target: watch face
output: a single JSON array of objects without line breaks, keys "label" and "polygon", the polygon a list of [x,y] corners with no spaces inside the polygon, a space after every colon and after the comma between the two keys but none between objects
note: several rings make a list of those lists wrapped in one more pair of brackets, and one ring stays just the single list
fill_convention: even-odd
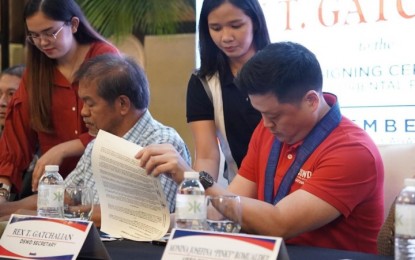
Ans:
[{"label": "watch face", "polygon": [[213,177],[207,173],[203,171],[201,172],[200,173],[200,179],[202,184],[205,189],[211,187],[214,183]]}]

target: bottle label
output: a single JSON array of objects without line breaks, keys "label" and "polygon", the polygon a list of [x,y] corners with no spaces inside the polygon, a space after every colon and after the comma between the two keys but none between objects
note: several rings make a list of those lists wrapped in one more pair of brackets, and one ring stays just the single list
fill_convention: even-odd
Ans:
[{"label": "bottle label", "polygon": [[47,207],[63,207],[64,193],[64,186],[62,185],[40,185],[38,191],[38,208]]},{"label": "bottle label", "polygon": [[401,204],[396,204],[395,213],[395,233],[396,235],[400,235],[415,236],[415,205]]},{"label": "bottle label", "polygon": [[206,219],[206,213],[205,196],[203,195],[193,195],[177,194],[176,201],[176,209],[175,213],[177,219],[197,219],[202,220]]}]

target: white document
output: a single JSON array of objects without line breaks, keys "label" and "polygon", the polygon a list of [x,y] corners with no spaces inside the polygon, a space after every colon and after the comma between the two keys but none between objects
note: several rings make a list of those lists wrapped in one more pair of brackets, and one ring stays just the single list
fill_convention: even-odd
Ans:
[{"label": "white document", "polygon": [[167,233],[170,222],[169,210],[161,184],[159,179],[146,174],[145,169],[139,167],[139,162],[135,157],[138,151],[143,148],[138,145],[104,131],[100,130],[95,141],[92,153],[92,167],[93,175],[100,200],[101,208],[101,230],[112,236],[121,237],[138,241],[148,241],[160,239]]}]

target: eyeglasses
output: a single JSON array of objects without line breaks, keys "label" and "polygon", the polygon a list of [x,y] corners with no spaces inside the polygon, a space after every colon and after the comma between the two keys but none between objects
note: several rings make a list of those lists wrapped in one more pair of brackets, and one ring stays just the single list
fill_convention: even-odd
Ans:
[{"label": "eyeglasses", "polygon": [[64,23],[57,31],[53,33],[49,33],[47,32],[38,34],[36,33],[29,33],[26,37],[26,38],[30,43],[35,45],[40,43],[41,39],[46,40],[50,42],[55,42],[57,38],[58,35],[61,31],[65,25]]}]

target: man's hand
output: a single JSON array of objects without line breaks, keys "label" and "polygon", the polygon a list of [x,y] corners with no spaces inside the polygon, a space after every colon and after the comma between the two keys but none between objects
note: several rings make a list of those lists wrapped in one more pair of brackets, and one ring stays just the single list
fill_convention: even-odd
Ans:
[{"label": "man's hand", "polygon": [[180,183],[183,179],[184,173],[186,171],[193,171],[191,168],[171,144],[153,144],[144,148],[137,153],[135,157],[140,160],[139,166],[145,168],[148,173],[154,176],[157,176],[162,173],[167,173],[171,174],[172,178],[176,183]]}]

